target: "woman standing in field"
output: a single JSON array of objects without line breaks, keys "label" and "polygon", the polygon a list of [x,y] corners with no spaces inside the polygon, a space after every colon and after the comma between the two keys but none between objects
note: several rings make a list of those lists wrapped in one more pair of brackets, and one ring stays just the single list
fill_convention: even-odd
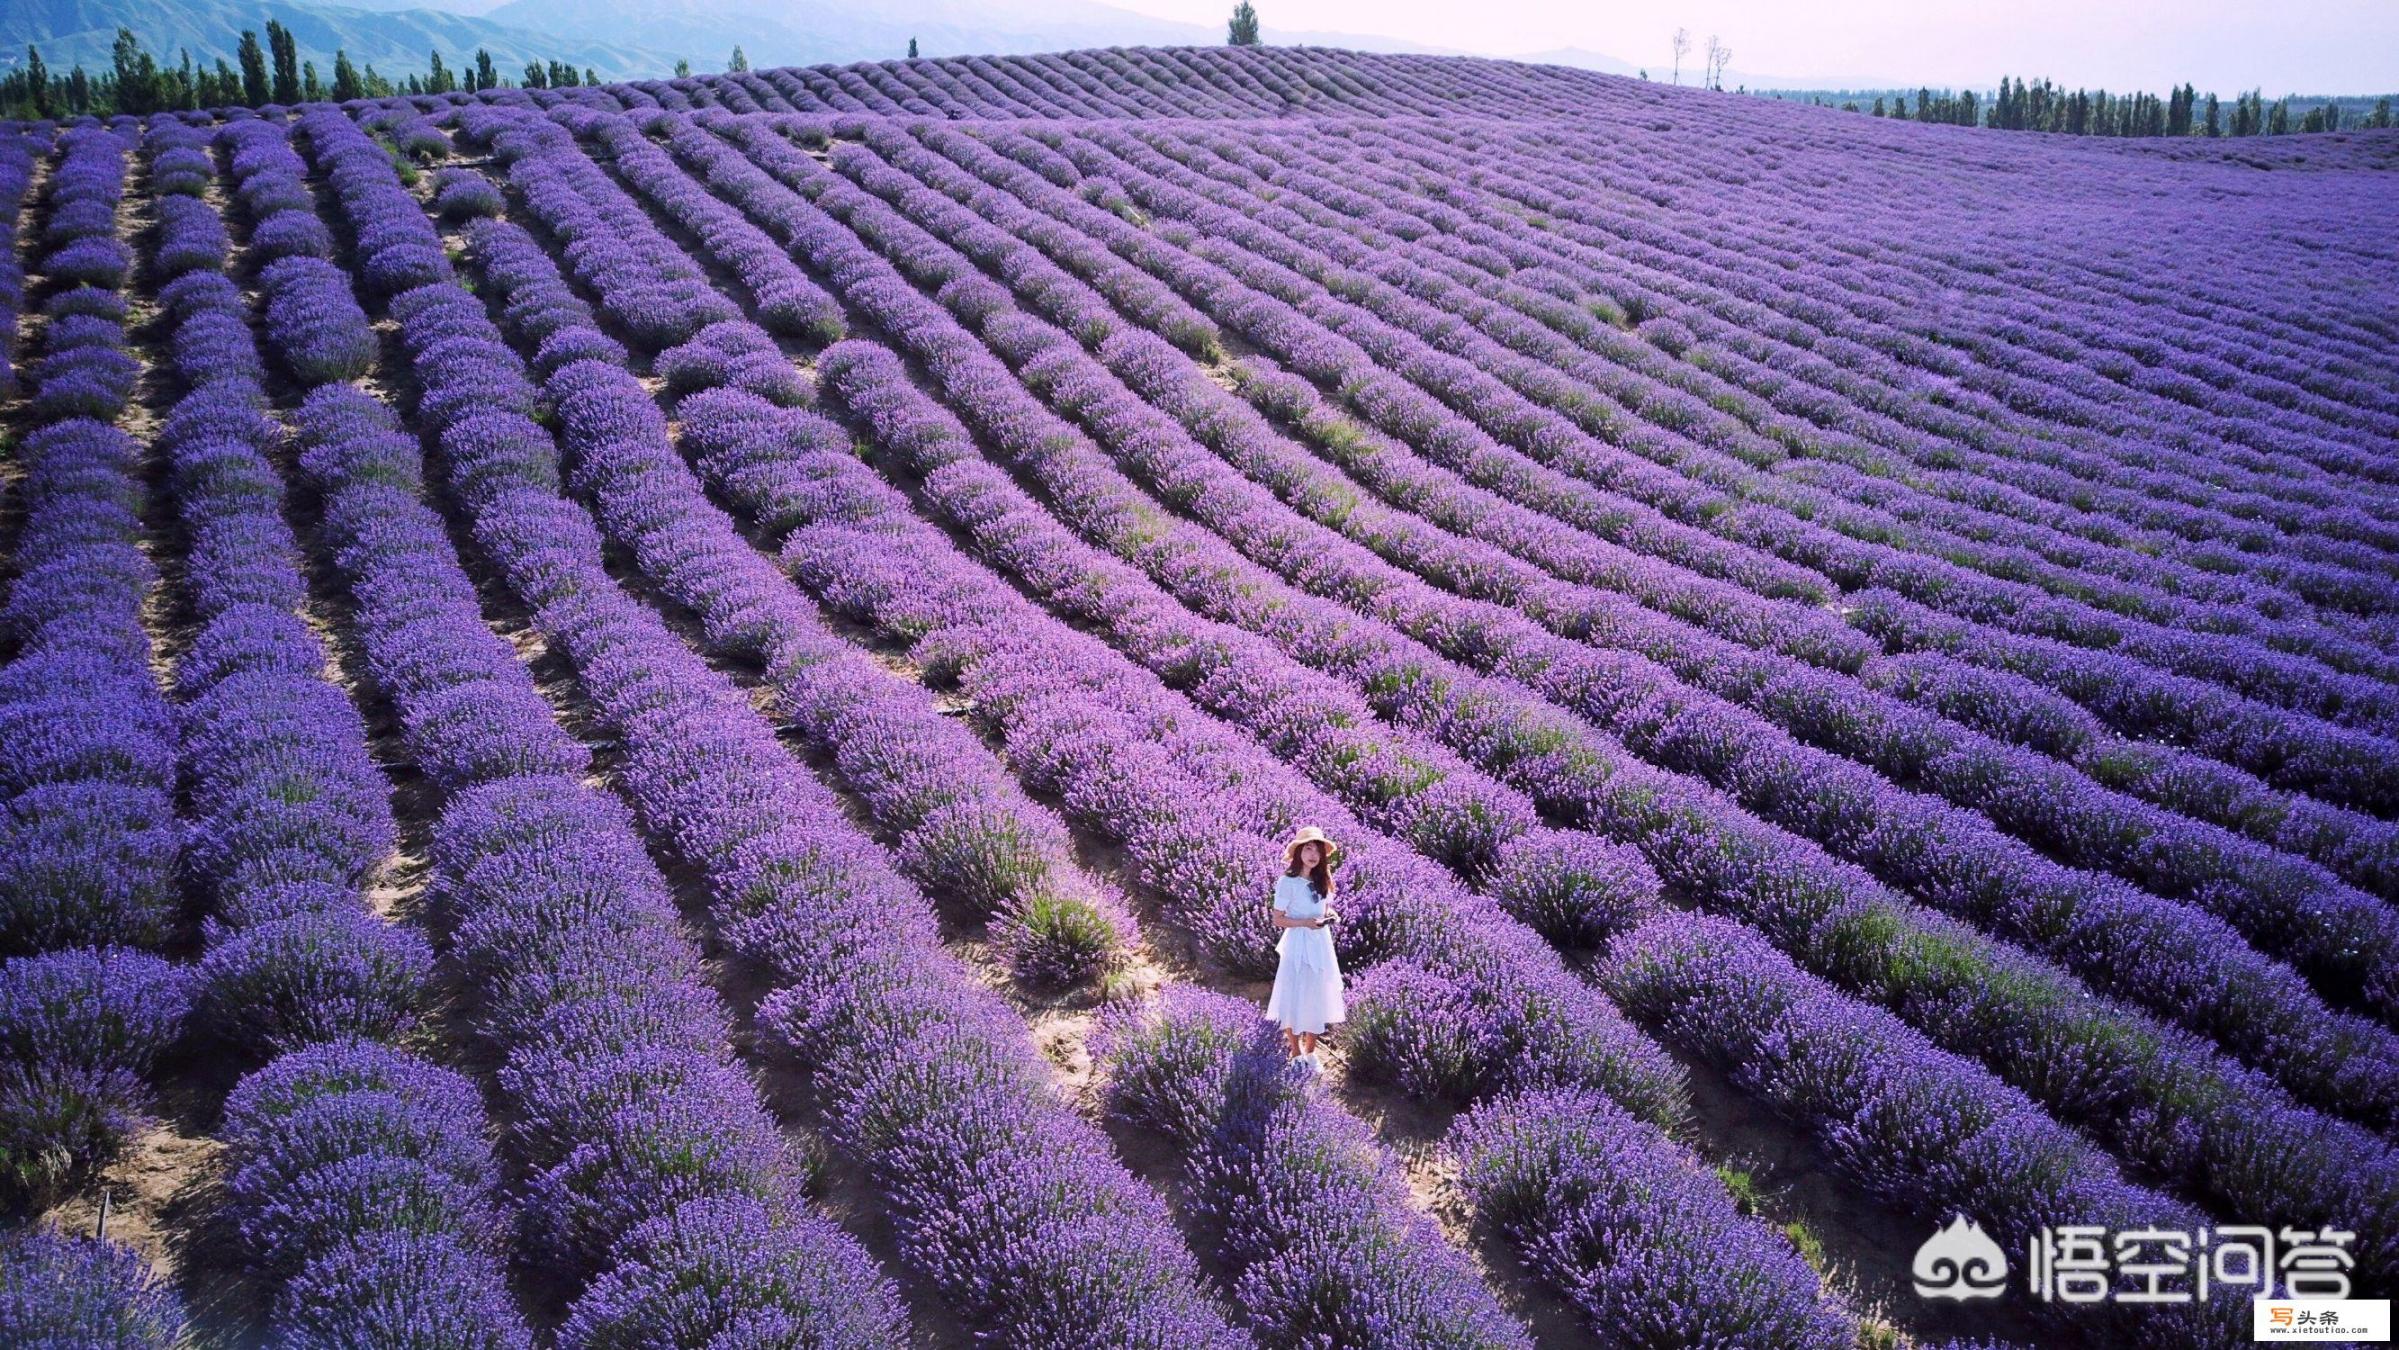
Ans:
[{"label": "woman standing in field", "polygon": [[1265,1015],[1282,1028],[1287,1053],[1312,1069],[1320,1066],[1315,1056],[1318,1037],[1332,1024],[1346,1019],[1342,980],[1332,941],[1330,904],[1334,889],[1332,865],[1339,849],[1317,826],[1303,827],[1286,847],[1286,873],[1276,881],[1270,916],[1281,933],[1278,943],[1279,967]]}]

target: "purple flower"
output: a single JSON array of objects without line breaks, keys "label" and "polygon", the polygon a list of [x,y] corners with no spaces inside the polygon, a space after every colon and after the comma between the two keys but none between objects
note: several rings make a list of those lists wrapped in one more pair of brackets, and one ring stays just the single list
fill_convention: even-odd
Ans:
[{"label": "purple flower", "polygon": [[183,1310],[172,1292],[130,1248],[109,1241],[68,1236],[37,1225],[0,1239],[0,1323],[11,1343],[29,1350],[168,1350],[182,1343],[187,1330]]},{"label": "purple flower", "polygon": [[1412,1208],[1397,1163],[1356,1118],[1334,1107],[1290,1070],[1274,1030],[1249,1004],[1178,985],[1154,1007],[1126,1004],[1108,1013],[1094,1055],[1107,1068],[1110,1110],[1163,1132],[1187,1157],[1184,1190],[1192,1224],[1206,1233],[1231,1278],[1234,1305],[1252,1329],[1270,1344],[1520,1347],[1531,1343],[1434,1225]]},{"label": "purple flower", "polygon": [[522,1350],[533,1343],[497,1265],[474,1244],[474,1234],[455,1230],[422,1232],[385,1228],[367,1232],[321,1251],[284,1286],[271,1313],[279,1344],[315,1349],[374,1345],[406,1350]]}]

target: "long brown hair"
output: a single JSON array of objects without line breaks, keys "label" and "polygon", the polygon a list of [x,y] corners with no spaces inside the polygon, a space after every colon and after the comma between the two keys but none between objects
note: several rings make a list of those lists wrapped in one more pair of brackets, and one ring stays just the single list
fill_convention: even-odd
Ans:
[{"label": "long brown hair", "polygon": [[1317,841],[1308,841],[1316,844],[1319,850],[1318,860],[1314,868],[1304,868],[1300,860],[1300,853],[1305,844],[1287,850],[1287,876],[1305,876],[1319,898],[1330,898],[1335,891],[1331,862],[1332,850],[1330,846]]}]

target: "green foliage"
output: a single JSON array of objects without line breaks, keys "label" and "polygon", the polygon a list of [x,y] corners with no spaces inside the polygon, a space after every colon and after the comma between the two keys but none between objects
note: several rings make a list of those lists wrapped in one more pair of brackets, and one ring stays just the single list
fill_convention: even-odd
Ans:
[{"label": "green foliage", "polygon": [[1241,0],[1233,10],[1228,26],[1228,45],[1239,46],[1260,45],[1259,19],[1256,12],[1249,0]]},{"label": "green foliage", "polygon": [[304,99],[295,40],[290,30],[275,20],[269,20],[266,26],[272,69],[271,102],[288,105],[300,102]]},{"label": "green foliage", "polygon": [[264,51],[255,31],[245,30],[241,36],[239,50],[244,92],[244,104],[253,107],[261,106],[269,100],[270,87]]}]

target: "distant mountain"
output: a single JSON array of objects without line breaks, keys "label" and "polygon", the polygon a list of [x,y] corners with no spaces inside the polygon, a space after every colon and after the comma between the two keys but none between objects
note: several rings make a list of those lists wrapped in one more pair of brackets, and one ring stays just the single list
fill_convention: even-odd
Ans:
[{"label": "distant mountain", "polygon": [[[38,44],[46,64],[60,74],[79,63],[95,73],[109,66],[115,30],[129,27],[162,64],[174,65],[187,48],[197,64],[221,57],[234,64],[241,30],[262,31],[269,18],[291,27],[302,59],[313,60],[328,81],[337,49],[391,77],[425,70],[431,50],[439,49],[453,69],[484,47],[512,78],[532,59],[567,61],[613,79],[654,77],[671,72],[675,57],[625,39],[613,25],[538,31],[463,14],[420,8],[376,10],[288,0],[8,0],[0,6],[0,67],[21,65],[27,44]],[[601,31],[612,34],[605,42],[590,35]]]},{"label": "distant mountain", "polygon": [[[1155,18],[1092,0],[879,0],[869,7],[850,0],[347,0],[341,5],[305,0],[7,0],[0,4],[0,70],[21,64],[26,43],[38,44],[48,65],[62,72],[78,62],[94,72],[108,64],[116,26],[128,26],[163,63],[174,64],[186,47],[198,62],[233,58],[239,33],[274,18],[292,27],[304,58],[314,60],[327,78],[337,48],[395,78],[424,70],[434,47],[454,66],[484,46],[513,78],[529,58],[566,60],[610,78],[665,78],[682,59],[700,72],[722,71],[736,45],[754,66],[812,65],[903,58],[913,38],[923,56],[1000,55],[1139,45],[1211,45],[1224,41],[1224,28]],[[1266,28],[1268,42],[1383,52],[1463,54],[1387,37]]]},{"label": "distant mountain", "polygon": [[350,7],[380,12],[420,9],[473,17],[484,17],[507,0],[349,0]]},{"label": "distant mountain", "polygon": [[1174,45],[1220,40],[1222,35],[1199,26],[1154,18],[1084,0],[1048,0],[1036,6],[1004,0],[904,0],[870,6],[829,0],[510,0],[487,14],[491,21],[543,32],[608,32],[619,41],[687,58],[698,71],[720,70],[736,44],[752,64],[760,67],[894,59],[904,56],[913,37],[923,56],[1002,55],[1105,46]]}]

